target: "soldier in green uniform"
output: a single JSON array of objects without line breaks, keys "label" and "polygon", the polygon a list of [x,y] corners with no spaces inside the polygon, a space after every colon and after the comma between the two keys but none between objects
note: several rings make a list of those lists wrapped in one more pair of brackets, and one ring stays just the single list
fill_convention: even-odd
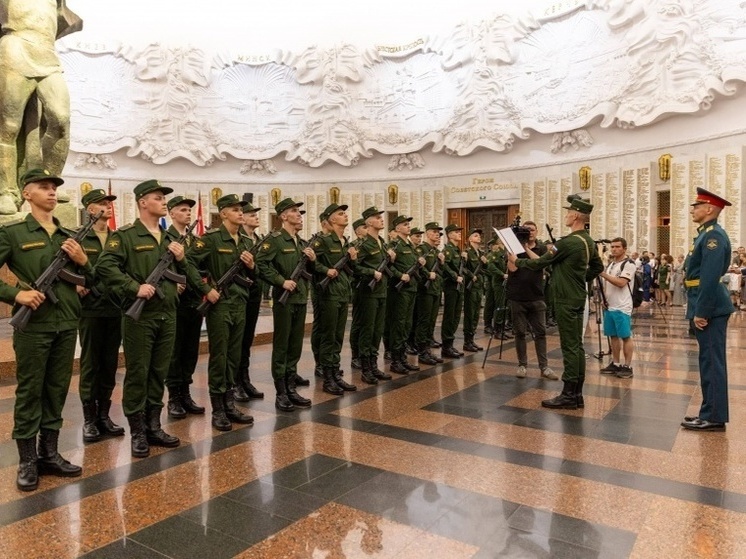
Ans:
[{"label": "soldier in green uniform", "polygon": [[464,279],[462,261],[462,255],[459,247],[456,243],[460,242],[463,228],[455,224],[449,224],[445,229],[448,241],[444,247],[443,251],[445,258],[443,264],[443,277],[444,307],[441,328],[442,346],[441,355],[445,358],[458,358],[464,355],[454,347],[455,334],[458,328],[463,308],[463,297]]},{"label": "soldier in green uniform", "polygon": [[731,244],[727,234],[717,222],[720,213],[730,202],[702,188],[697,188],[697,197],[690,210],[693,220],[698,226],[698,233],[687,265],[685,283],[687,287],[687,318],[692,320],[699,348],[699,360],[701,387],[703,397],[698,416],[685,417],[681,424],[685,429],[697,431],[725,431],[729,416],[726,346],[727,323],[733,310],[727,290],[720,280],[730,266]]},{"label": "soldier in green uniform", "polygon": [[[316,377],[323,378],[323,367],[321,363],[321,331],[324,326],[321,319],[320,306],[318,302],[317,293],[315,282],[311,282],[309,288],[313,315],[313,319],[310,339],[312,352],[314,359],[314,373]],[[320,226],[319,236],[327,235],[331,232],[331,228],[328,222],[328,216],[324,210],[319,216]],[[308,381],[300,377],[296,379],[296,384],[300,386],[307,386],[311,384]]]},{"label": "soldier in green uniform", "polygon": [[[384,360],[388,361],[392,361],[390,335],[392,327],[391,317],[394,316],[395,310],[393,307],[395,299],[391,292],[394,288],[395,283],[389,281],[387,286],[388,290],[386,298],[386,316],[383,327],[382,338],[384,349]],[[388,246],[395,252],[397,246],[401,239],[392,220],[388,234]],[[389,268],[390,270],[394,267],[390,264]]]},{"label": "soldier in green uniform", "polygon": [[[418,299],[416,295],[413,307],[413,313],[410,332],[409,331],[405,347],[406,353],[410,355],[418,355],[419,351],[416,349],[415,334],[416,326],[419,321],[419,314]],[[416,252],[418,247],[422,244],[424,231],[414,226],[410,231],[409,240]],[[418,293],[419,291],[419,286],[423,282],[418,282]]]},{"label": "soldier in green uniform", "polygon": [[[221,222],[220,228],[209,230],[187,250],[187,258],[190,265],[190,286],[202,294],[211,304],[206,317],[209,347],[208,384],[212,409],[212,426],[219,431],[228,431],[232,429],[232,423],[253,424],[253,417],[242,413],[235,405],[233,388],[238,370],[246,315],[245,306],[249,296],[246,273],[254,268],[254,259],[242,229],[244,218],[243,208],[246,204],[235,194],[228,194],[216,201]],[[247,270],[239,273],[234,281],[220,292],[217,288],[217,282],[233,265],[239,258]],[[197,268],[207,271],[208,282],[204,284],[195,272]]]},{"label": "soldier in green uniform", "polygon": [[[177,286],[179,293],[179,300],[174,347],[166,380],[169,395],[167,410],[169,417],[179,419],[186,417],[187,413],[196,414],[204,414],[205,408],[199,405],[191,398],[190,387],[199,356],[199,350],[203,317],[196,309],[202,301],[202,293],[185,283]],[[196,202],[182,196],[175,196],[168,201],[167,205],[172,224],[168,229],[168,234],[174,238],[180,238],[192,222],[191,211]],[[184,244],[188,250],[198,238],[191,232],[187,237]]]},{"label": "soldier in green uniform", "polygon": [[[359,346],[359,335],[361,322],[365,318],[361,315],[359,302],[360,294],[358,287],[359,278],[353,278],[352,289],[352,322],[349,336],[351,352],[351,369],[362,370],[362,365],[360,361]],[[360,218],[353,223],[353,229],[357,238],[349,243],[351,246],[357,249],[364,240],[367,235],[367,227],[364,219]]]},{"label": "soldier in green uniform", "polygon": [[384,228],[383,211],[373,206],[364,210],[362,214],[367,230],[367,235],[358,246],[358,255],[356,271],[358,279],[358,290],[360,313],[364,318],[360,324],[358,343],[362,372],[361,379],[368,384],[377,384],[379,380],[390,380],[392,376],[378,369],[378,357],[386,314],[386,303],[389,277],[380,269],[387,259],[395,258],[395,253],[389,249],[380,234]]},{"label": "soldier in green uniform", "polygon": [[122,326],[126,370],[123,389],[123,407],[129,423],[131,435],[131,452],[133,457],[147,457],[151,446],[177,447],[180,443],[179,439],[166,433],[162,428],[160,419],[166,378],[172,354],[176,329],[176,311],[178,304],[178,289],[176,281],[166,278],[159,285],[161,297],[154,286],[145,281],[167,250],[175,258],[170,271],[175,279],[177,272],[186,273],[187,267],[183,246],[159,225],[159,219],[167,214],[166,196],[174,191],[152,178],[139,184],[133,189],[140,217],[131,225],[123,226],[110,235],[103,253],[97,263],[96,271],[108,289],[122,295],[125,310],[138,298],[147,300],[139,320],[124,315]]},{"label": "soldier in green uniform", "polygon": [[[82,310],[79,326],[81,351],[80,356],[79,393],[82,402],[84,421],[82,430],[84,442],[93,442],[101,439],[102,435],[124,436],[124,429],[110,420],[111,396],[115,386],[121,336],[121,311],[118,299],[115,294],[108,292],[100,280],[95,280],[91,286],[84,287],[78,286],[77,291],[81,298]],[[111,231],[108,227],[108,221],[112,214],[112,202],[117,196],[109,195],[102,189],[94,189],[82,197],[82,204],[91,216],[104,212],[81,243],[93,267],[103,251]]]},{"label": "soldier in green uniform", "polygon": [[463,350],[472,352],[481,351],[482,347],[475,344],[474,339],[479,321],[483,291],[483,279],[485,274],[482,273],[487,260],[480,248],[482,229],[472,229],[468,240],[469,246],[466,252],[465,272],[466,282],[464,292],[464,323],[463,327],[464,337]]},{"label": "soldier in green uniform", "polygon": [[549,408],[576,409],[583,406],[582,388],[585,378],[585,352],[583,346],[583,312],[587,295],[586,288],[587,283],[594,280],[605,268],[595,248],[595,243],[586,230],[585,226],[589,221],[593,205],[586,201],[572,195],[568,197],[567,213],[564,224],[572,230],[570,234],[561,239],[542,256],[538,258],[528,247],[526,251],[530,258],[519,258],[514,254],[510,253],[507,258],[520,269],[541,270],[552,264],[553,268],[553,290],[564,368],[562,378],[564,385],[561,394],[553,398],[542,401],[542,406]]},{"label": "soldier in green uniform", "polygon": [[493,236],[486,242],[487,252],[487,262],[484,267],[485,285],[485,300],[483,312],[484,334],[494,334],[492,321],[496,305],[489,267],[491,256],[497,237]]},{"label": "soldier in green uniform", "polygon": [[[234,390],[236,401],[248,401],[252,399],[264,399],[264,393],[260,391],[252,384],[250,376],[250,366],[251,348],[253,344],[261,305],[263,288],[261,281],[255,273],[254,282],[249,289],[249,296],[246,306],[246,317],[240,358],[236,382],[236,386]],[[246,243],[250,248],[251,254],[256,254],[260,247],[261,240],[255,231],[259,226],[259,220],[258,211],[262,208],[255,208],[250,202],[243,208],[244,214],[243,232],[247,236]]]},{"label": "soldier in green uniform", "polygon": [[[406,351],[406,343],[412,325],[414,305],[417,291],[417,270],[413,271],[413,266],[419,262],[420,267],[424,265],[426,261],[415,253],[414,247],[408,239],[412,217],[400,215],[393,220],[393,224],[398,235],[399,239],[395,249],[396,257],[391,268],[392,276],[389,286],[389,292],[388,296],[392,298],[391,308],[393,312],[387,319],[391,324],[390,341],[392,360],[390,367],[391,372],[402,374],[407,374],[411,371],[419,370],[419,366],[408,363]],[[402,281],[400,289],[395,287]]]},{"label": "soldier in green uniform", "polygon": [[418,353],[418,361],[423,364],[432,365],[442,363],[442,359],[436,356],[430,351],[438,310],[440,297],[442,292],[442,278],[439,269],[445,257],[437,249],[440,242],[440,233],[442,229],[437,222],[430,222],[425,225],[425,241],[415,248],[416,255],[425,259],[421,279],[418,283],[416,302],[419,317],[414,327],[415,331],[414,343]]},{"label": "soldier in green uniform", "polygon": [[492,250],[488,255],[486,269],[490,284],[493,298],[492,311],[490,316],[494,337],[498,339],[507,339],[511,338],[506,329],[507,317],[506,282],[508,274],[505,248],[498,239],[493,245]]},{"label": "soldier in green uniform", "polygon": [[[348,312],[348,308],[352,293],[351,281],[358,251],[351,246],[344,236],[344,231],[348,224],[347,205],[332,204],[323,211],[330,232],[317,238],[312,247],[316,255],[314,280],[316,293],[316,302],[319,308],[318,314],[321,326],[319,343],[320,357],[323,373],[323,391],[338,396],[345,391],[356,391],[357,387],[344,381],[340,367],[342,347]],[[345,259],[349,259],[348,264],[340,269],[336,267]],[[327,281],[327,277],[329,282],[325,289],[321,287],[320,282]]]},{"label": "soldier in green uniform", "polygon": [[[56,304],[48,300],[50,293],[45,294],[33,288],[32,284],[47,267],[61,248],[71,259],[66,270],[84,274],[88,282],[93,280],[92,269],[85,251],[73,238],[73,233],[62,227],[53,214],[57,201],[56,190],[64,181],[45,170],[31,169],[20,178],[23,199],[29,203],[31,211],[23,220],[0,227],[0,266],[6,264],[19,280],[15,287],[0,281],[0,300],[14,307],[14,314],[24,305],[34,310],[25,329],[13,332],[17,383],[12,436],[16,441],[20,458],[16,484],[21,491],[31,491],[37,489],[39,474],[73,477],[81,475],[82,469],[66,460],[58,452],[59,431],[62,425],[62,412],[70,383],[81,304],[74,285],[60,280],[50,290],[57,298]],[[40,435],[37,455],[37,434]]]},{"label": "soldier in green uniform", "polygon": [[[296,407],[311,407],[311,401],[297,393],[295,376],[297,372],[297,365],[302,352],[308,296],[308,280],[301,276],[294,280],[290,277],[302,258],[307,260],[306,273],[312,273],[316,254],[297,236],[303,227],[303,212],[298,208],[303,204],[286,197],[274,207],[281,224],[281,229],[272,232],[259,249],[256,259],[259,276],[273,286],[273,316],[274,328],[271,364],[276,393],[275,407],[282,411],[292,411]],[[286,290],[290,294],[284,306],[279,300]]]}]

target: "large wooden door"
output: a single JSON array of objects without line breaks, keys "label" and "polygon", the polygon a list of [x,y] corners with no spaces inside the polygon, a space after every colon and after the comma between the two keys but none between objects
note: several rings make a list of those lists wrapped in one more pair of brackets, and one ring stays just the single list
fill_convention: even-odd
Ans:
[{"label": "large wooden door", "polygon": [[498,206],[496,207],[481,208],[468,210],[468,230],[478,228],[482,229],[484,238],[488,238],[492,236],[492,227],[499,229],[507,227],[512,219],[511,210],[513,206]]}]

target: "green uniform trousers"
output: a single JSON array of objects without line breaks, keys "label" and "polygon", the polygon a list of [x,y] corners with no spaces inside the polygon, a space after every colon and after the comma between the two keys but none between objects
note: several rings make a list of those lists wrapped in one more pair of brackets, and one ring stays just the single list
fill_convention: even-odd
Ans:
[{"label": "green uniform trousers", "polygon": [[198,361],[203,317],[193,306],[181,305],[177,309],[177,320],[174,347],[165,384],[170,389],[184,385],[192,384],[192,377]]},{"label": "green uniform trousers", "polygon": [[283,306],[276,298],[273,305],[273,320],[274,326],[272,354],[271,358],[272,376],[275,381],[297,373],[297,365],[302,352],[307,305],[289,302]]},{"label": "green uniform trousers", "polygon": [[341,359],[340,355],[342,347],[348,312],[348,302],[333,299],[329,300],[320,298],[317,302],[320,309],[320,314],[323,326],[320,332],[320,364],[325,368],[339,368]]},{"label": "green uniform trousers", "polygon": [[446,347],[453,344],[460,320],[463,307],[463,293],[456,289],[456,284],[451,282],[446,282],[444,286],[444,304],[443,317],[441,327],[441,334],[442,340]]},{"label": "green uniform trousers", "polygon": [[583,320],[584,304],[574,306],[555,301],[555,309],[563,361],[564,371],[562,377],[562,381],[573,382],[584,380],[586,364],[584,348],[582,343],[583,333]]},{"label": "green uniform trousers", "polygon": [[258,318],[260,312],[261,300],[253,300],[246,303],[246,309],[243,339],[241,346],[241,356],[239,361],[238,370],[239,375],[247,375],[250,367],[251,347],[253,346]]},{"label": "green uniform trousers", "polygon": [[13,345],[16,357],[16,372],[17,384],[15,396],[13,439],[28,439],[36,436],[40,429],[59,430],[62,425],[62,413],[71,380],[77,333],[75,329],[58,332],[25,332],[15,331],[13,335]]},{"label": "green uniform trousers", "polygon": [[415,325],[415,343],[418,350],[426,345],[428,349],[433,337],[438,308],[438,295],[432,294],[422,291],[418,291],[416,301],[419,317]]},{"label": "green uniform trousers", "polygon": [[176,328],[175,316],[159,314],[154,316],[142,316],[138,322],[124,315],[122,325],[126,371],[123,386],[123,407],[126,417],[146,410],[146,408],[162,408],[165,380],[173,351]]},{"label": "green uniform trousers", "polygon": [[495,295],[491,279],[488,278],[486,282],[485,299],[483,317],[485,327],[493,327],[492,323],[496,305]]},{"label": "green uniform trousers", "polygon": [[111,396],[116,383],[116,373],[118,366],[119,349],[121,344],[121,317],[81,317],[79,324],[79,330],[81,350],[80,359],[79,393],[81,402],[104,400],[111,400]]},{"label": "green uniform trousers", "polygon": [[353,357],[357,357],[360,354],[359,345],[360,330],[363,319],[360,302],[361,298],[360,290],[358,289],[353,291],[352,298],[352,320],[349,338],[350,346]]},{"label": "green uniform trousers", "polygon": [[509,311],[508,302],[506,296],[506,289],[502,280],[493,282],[492,289],[494,296],[494,302],[493,313],[494,321],[493,328],[497,329],[509,320]]},{"label": "green uniform trousers", "polygon": [[320,304],[316,292],[316,288],[313,284],[310,289],[310,296],[312,307],[313,320],[310,339],[312,352],[315,364],[320,364],[320,345],[322,324],[321,319],[321,313]]},{"label": "green uniform trousers", "polygon": [[395,313],[394,305],[396,290],[391,286],[394,282],[393,277],[387,289],[387,295],[385,301],[385,317],[383,325],[382,337],[384,348],[387,351],[392,349],[391,342],[391,332],[393,320]]},{"label": "green uniform trousers", "polygon": [[359,343],[359,353],[361,358],[371,358],[375,359],[378,357],[384,326],[386,319],[386,298],[366,296],[364,295],[360,297],[360,312],[364,319],[360,324]]},{"label": "green uniform trousers", "polygon": [[465,341],[473,341],[477,328],[479,322],[482,297],[483,292],[481,286],[475,282],[471,289],[465,289],[464,304],[464,323],[463,328]]},{"label": "green uniform trousers", "polygon": [[231,298],[223,300],[212,306],[207,315],[206,319],[209,347],[208,376],[209,393],[215,395],[224,393],[235,384],[241,353],[241,345],[243,338],[246,313],[244,300]]},{"label": "green uniform trousers", "polygon": [[403,353],[405,349],[405,344],[409,336],[412,324],[416,291],[403,289],[399,293],[395,290],[389,291],[389,295],[392,299],[392,304],[393,316],[387,318],[386,322],[390,322],[390,334],[389,347],[393,353]]}]

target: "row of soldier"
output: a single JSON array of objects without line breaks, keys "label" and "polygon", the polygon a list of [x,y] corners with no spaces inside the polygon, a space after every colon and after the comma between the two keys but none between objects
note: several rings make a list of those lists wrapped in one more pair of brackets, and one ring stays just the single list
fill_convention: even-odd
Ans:
[{"label": "row of soldier", "polygon": [[[206,317],[209,349],[208,380],[213,428],[229,431],[234,423],[251,424],[254,420],[234,403],[264,396],[253,386],[249,374],[251,350],[262,296],[260,280],[272,285],[273,343],[271,362],[276,408],[285,411],[312,406],[296,387],[311,384],[298,373],[310,292],[314,310],[313,350],[324,391],[337,395],[357,388],[343,380],[340,359],[350,301],[354,310],[349,341],[364,382],[374,384],[392,377],[379,368],[379,349],[383,338],[392,358],[390,370],[403,375],[419,367],[407,361],[406,346],[411,335],[422,363],[433,364],[443,360],[431,353],[438,307],[443,294],[442,358],[463,356],[453,345],[463,307],[465,351],[481,350],[474,342],[482,296],[482,271],[495,264],[480,250],[481,232],[472,230],[467,251],[460,252],[461,227],[447,225],[445,248],[439,250],[443,228],[435,222],[425,225],[425,242],[416,246],[409,240],[411,218],[400,216],[393,221],[394,241],[383,241],[383,212],[371,206],[353,226],[358,238],[351,243],[343,236],[348,223],[347,206],[331,204],[320,217],[323,230],[306,242],[297,235],[303,228],[303,204],[288,198],[275,205],[281,227],[261,238],[257,235],[259,209],[231,194],[217,200],[221,224],[198,238],[191,233],[191,211],[195,201],[179,196],[166,200],[173,190],[151,179],[134,188],[139,218],[113,232],[107,225],[115,197],[95,188],[81,200],[88,214],[96,217],[82,235],[64,228],[52,214],[57,204],[56,191],[64,179],[35,168],[21,177],[22,195],[32,209],[24,220],[0,227],[0,260],[19,278],[16,287],[0,282],[0,299],[14,306],[14,315],[25,306],[32,311],[28,322],[14,331],[18,383],[12,432],[19,450],[18,488],[34,491],[40,475],[79,476],[83,470],[58,454],[58,440],[64,404],[71,379],[77,331],[81,344],[79,392],[84,412],[83,439],[89,442],[126,433],[110,417],[120,343],[124,345],[125,369],[122,406],[130,428],[132,456],[147,457],[151,446],[176,447],[181,441],[163,430],[161,423],[164,394],[168,386],[168,414],[175,419],[206,411],[191,398],[190,387],[198,357],[203,313]],[[47,290],[38,289],[37,278],[61,255],[67,272]],[[165,231],[159,221],[168,213],[173,224]],[[412,325],[416,302],[418,320]]]}]

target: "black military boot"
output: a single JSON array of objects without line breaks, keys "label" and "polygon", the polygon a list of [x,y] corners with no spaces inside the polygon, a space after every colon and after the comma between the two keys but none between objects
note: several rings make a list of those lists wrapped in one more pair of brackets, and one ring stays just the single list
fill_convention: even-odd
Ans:
[{"label": "black military boot", "polygon": [[314,368],[314,375],[319,378],[323,379],[324,375],[324,371],[322,365],[317,363]]},{"label": "black military boot", "polygon": [[187,414],[182,404],[181,386],[168,387],[169,397],[167,407],[168,416],[174,419],[181,419],[185,418]]},{"label": "black military boot", "polygon": [[125,432],[124,428],[114,423],[110,418],[111,400],[98,400],[98,427],[99,431],[102,435],[115,436],[124,436]]},{"label": "black military boot", "polygon": [[576,383],[565,381],[562,392],[554,398],[542,401],[542,406],[547,408],[556,409],[577,409]]},{"label": "black military boot", "polygon": [[353,391],[357,391],[357,387],[354,385],[346,382],[343,378],[343,371],[336,366],[333,375],[333,377],[336,383],[343,391],[347,391],[351,392]]},{"label": "black military boot", "polygon": [[351,362],[351,368],[355,370],[361,370],[363,369],[362,360],[358,354],[358,353],[353,351],[352,353]]},{"label": "black military boot", "polygon": [[138,413],[128,416],[127,417],[130,428],[131,436],[131,456],[137,458],[143,458],[149,456],[149,445],[145,433],[145,416],[143,412],[138,412]]},{"label": "black military boot", "polygon": [[24,491],[32,491],[37,489],[38,485],[38,459],[36,445],[36,437],[25,439],[16,439],[19,456],[19,464],[16,483],[19,490]]},{"label": "black military boot", "polygon": [[244,383],[239,381],[232,389],[234,400],[238,402],[247,402],[251,399],[245,389]]},{"label": "black military boot", "polygon": [[362,381],[368,384],[373,385],[378,384],[378,380],[373,372],[372,359],[365,357],[361,357],[360,360],[362,368],[361,375]]},{"label": "black military boot", "polygon": [[205,413],[205,408],[197,404],[192,398],[190,392],[190,387],[188,383],[184,383],[181,388],[181,403],[184,410],[189,414],[200,415]]},{"label": "black military boot", "polygon": [[577,383],[576,386],[575,396],[576,395],[577,406],[580,410],[584,408],[584,398],[582,393],[585,377],[581,377]]},{"label": "black military boot", "polygon": [[389,374],[385,372],[378,368],[377,363],[377,357],[370,357],[370,370],[373,375],[376,379],[381,380],[391,380],[393,377]]},{"label": "black military boot", "polygon": [[244,413],[236,407],[234,399],[233,391],[229,389],[223,396],[225,407],[225,413],[228,419],[233,423],[245,424],[249,425],[254,423],[254,417]]},{"label": "black military boot", "polygon": [[59,431],[41,428],[39,438],[38,461],[38,471],[40,475],[53,475],[63,477],[76,477],[82,475],[82,467],[72,464],[61,456],[58,451],[58,445]]},{"label": "black military boot", "polygon": [[442,357],[447,358],[457,358],[461,357],[461,353],[456,350],[453,346],[453,342],[446,342],[444,341],[442,346],[441,353]]},{"label": "black military boot", "polygon": [[294,386],[310,386],[310,380],[306,379],[302,377],[297,373],[293,373],[293,378]]},{"label": "black military boot", "polygon": [[232,425],[226,415],[224,401],[222,394],[210,394],[210,399],[212,408],[211,419],[211,423],[212,427],[219,431],[228,431],[232,430]]},{"label": "black military boot", "polygon": [[149,445],[166,447],[171,448],[179,446],[180,441],[177,437],[169,435],[162,429],[160,417],[161,413],[161,408],[157,407],[151,407],[147,409],[146,424],[146,438]]},{"label": "black military boot", "polygon": [[248,372],[244,378],[245,382],[244,388],[246,392],[250,399],[264,399],[264,393],[258,390],[251,382]]},{"label": "black military boot", "polygon": [[394,373],[405,375],[409,374],[410,370],[405,364],[406,358],[406,353],[402,350],[400,351],[392,351],[392,360],[390,366],[390,371]]},{"label": "black military boot", "polygon": [[102,437],[102,435],[98,428],[97,405],[96,400],[87,400],[82,403],[84,422],[82,429],[83,435],[83,441],[87,443],[99,441]]},{"label": "black military boot", "polygon": [[334,377],[334,373],[337,367],[324,367],[323,372],[323,383],[322,390],[326,393],[339,396],[343,394],[344,392],[342,388],[338,386]]},{"label": "black military boot", "polygon": [[293,403],[289,399],[287,395],[285,383],[284,379],[276,379],[274,383],[276,391],[276,397],[275,406],[277,410],[284,411],[292,411],[295,409]]},{"label": "black military boot", "polygon": [[285,377],[285,382],[287,397],[294,406],[301,407],[311,407],[312,403],[311,400],[304,397],[299,394],[296,389],[296,382],[295,375],[290,375]]},{"label": "black military boot", "polygon": [[410,371],[419,371],[420,369],[419,365],[416,365],[409,362],[408,358],[406,353],[402,355],[402,359],[401,361],[404,366]]},{"label": "black military boot", "polygon": [[429,344],[418,344],[418,362],[421,364],[430,365],[434,365],[438,363],[430,352],[429,349]]}]

